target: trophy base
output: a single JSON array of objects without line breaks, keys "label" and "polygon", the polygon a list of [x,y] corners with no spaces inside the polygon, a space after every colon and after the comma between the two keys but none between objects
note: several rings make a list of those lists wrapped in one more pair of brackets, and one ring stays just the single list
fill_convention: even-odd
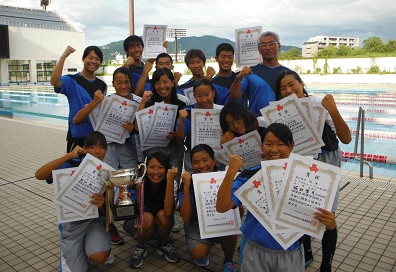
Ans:
[{"label": "trophy base", "polygon": [[139,214],[139,212],[138,205],[135,203],[127,205],[121,205],[115,206],[113,210],[114,220],[117,221],[130,219],[134,219],[138,218]]}]

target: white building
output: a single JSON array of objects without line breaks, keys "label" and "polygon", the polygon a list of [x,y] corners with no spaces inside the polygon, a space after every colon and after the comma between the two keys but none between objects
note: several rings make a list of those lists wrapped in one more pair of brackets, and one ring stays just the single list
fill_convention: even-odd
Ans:
[{"label": "white building", "polygon": [[305,57],[313,57],[321,50],[331,45],[338,47],[341,45],[343,45],[354,48],[358,48],[359,46],[359,38],[353,37],[346,37],[324,36],[315,36],[317,37],[312,37],[307,41],[302,44],[302,56]]},{"label": "white building", "polygon": [[76,26],[57,11],[49,11],[38,9],[30,9],[0,5],[0,24],[4,30],[0,39],[2,43],[6,41],[8,35],[9,45],[9,57],[0,56],[0,85],[26,83],[49,82],[53,68],[66,47],[70,45],[76,49],[75,53],[70,55],[65,62],[63,74],[70,73],[74,73],[81,70],[83,66],[82,61],[82,55],[85,48],[85,34]]}]

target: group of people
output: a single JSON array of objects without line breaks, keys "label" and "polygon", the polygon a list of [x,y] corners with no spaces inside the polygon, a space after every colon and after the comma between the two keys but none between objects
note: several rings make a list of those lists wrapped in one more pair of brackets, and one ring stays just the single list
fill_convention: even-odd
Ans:
[{"label": "group of people", "polygon": [[[123,47],[128,58],[123,66],[116,69],[113,74],[113,84],[116,94],[130,100],[140,100],[139,111],[157,102],[178,105],[178,116],[174,128],[166,136],[170,141],[166,147],[153,147],[142,153],[140,147],[137,122],[123,122],[123,126],[130,136],[123,144],[108,142],[103,134],[94,130],[88,117],[91,111],[104,100],[107,90],[106,84],[94,75],[104,58],[101,50],[95,46],[86,47],[82,57],[84,69],[75,75],[61,75],[67,57],[76,51],[71,46],[67,47],[54,68],[51,80],[56,92],[66,95],[70,110],[68,121],[69,127],[67,135],[67,154],[44,165],[36,171],[36,179],[51,181],[52,170],[78,166],[85,154],[90,154],[117,169],[137,168],[138,163],[145,162],[147,169],[144,179],[144,197],[143,212],[141,230],[135,220],[124,220],[123,229],[138,241],[130,256],[129,265],[134,268],[140,267],[147,252],[145,243],[150,240],[158,240],[157,253],[170,262],[177,262],[181,259],[169,240],[170,233],[177,222],[174,215],[177,204],[183,221],[187,247],[197,266],[208,266],[211,247],[219,243],[224,253],[223,271],[236,271],[233,258],[237,245],[237,235],[200,239],[197,209],[191,173],[203,173],[225,170],[226,166],[216,161],[215,153],[206,143],[191,147],[191,109],[221,109],[220,122],[222,133],[221,144],[226,143],[234,138],[256,130],[260,133],[263,143],[262,147],[263,157],[267,160],[287,158],[294,146],[292,133],[287,126],[274,123],[265,128],[259,125],[260,110],[273,101],[295,94],[300,98],[308,96],[303,82],[297,73],[278,63],[278,55],[281,45],[277,34],[268,30],[259,37],[258,46],[263,62],[251,67],[243,67],[240,72],[231,71],[234,60],[234,48],[225,42],[216,48],[216,60],[219,66],[218,74],[211,66],[205,69],[206,57],[202,50],[192,49],[187,52],[185,62],[193,77],[184,84],[178,85],[181,73],[173,73],[172,57],[165,53],[159,54],[156,59],[142,62],[143,40],[134,34],[124,40]],[[97,193],[91,196],[91,202],[99,208],[99,218],[60,224],[61,271],[87,271],[89,261],[99,264],[112,262],[114,257],[111,253],[111,243],[116,244],[123,241],[114,225],[106,233],[105,220],[104,195]],[[241,230],[243,234],[240,246],[240,262],[242,271],[302,271],[313,260],[309,237],[303,236],[285,251],[248,210]],[[348,127],[341,116],[331,95],[327,95],[321,101],[328,113],[323,134],[324,146],[317,159],[341,167],[341,155],[337,140],[348,144],[351,139]],[[235,178],[243,164],[243,159],[236,154],[231,156],[224,181],[219,189],[216,208],[219,213],[238,208],[242,216],[245,211],[234,193],[238,188],[260,169],[260,165],[244,170]],[[331,262],[336,247],[337,235],[335,216],[337,198],[331,212],[318,207],[314,217],[327,227],[322,241],[323,255],[321,272],[331,271]],[[184,92],[188,88],[192,88],[196,102],[192,104]],[[138,202],[136,188],[129,188],[129,197]],[[150,80],[149,74],[155,62],[155,70]]]}]

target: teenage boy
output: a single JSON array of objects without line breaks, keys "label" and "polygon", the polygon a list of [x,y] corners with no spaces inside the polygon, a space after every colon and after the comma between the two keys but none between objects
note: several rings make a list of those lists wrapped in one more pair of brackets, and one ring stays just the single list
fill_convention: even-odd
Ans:
[{"label": "teenage boy", "polygon": [[216,89],[215,104],[221,105],[225,105],[229,102],[229,98],[230,88],[236,77],[238,73],[232,71],[232,67],[234,62],[234,50],[233,46],[227,43],[222,43],[217,46],[216,51],[216,55],[215,59],[219,66],[219,71],[216,76],[213,76],[212,83],[216,85]]},{"label": "teenage boy", "polygon": [[127,56],[127,58],[123,66],[127,68],[131,71],[133,80],[132,85],[132,90],[133,94],[135,92],[136,84],[139,80],[144,68],[144,64],[142,61],[142,57],[144,45],[143,41],[140,37],[135,35],[131,35],[124,40],[123,44],[124,50]]},{"label": "teenage boy", "polygon": [[204,67],[206,63],[206,57],[203,51],[199,49],[190,49],[186,54],[185,58],[185,62],[188,68],[192,74],[192,78],[185,83],[179,86],[177,90],[178,93],[185,96],[184,90],[188,88],[192,88],[195,82],[200,79],[205,77],[210,80],[215,75],[215,71],[213,67],[208,66],[206,72],[206,76],[204,76]]},{"label": "teenage boy", "polygon": [[[162,68],[167,68],[172,71],[173,71],[174,67],[173,65],[173,61],[170,55],[166,53],[160,53],[156,58],[155,60],[153,59],[148,59],[145,63],[143,67],[143,70],[140,78],[136,85],[135,91],[135,95],[142,96],[143,92],[146,90],[151,90],[151,81],[147,78],[149,78],[149,72],[152,70],[154,62],[155,61],[155,68],[156,70]],[[182,75],[182,74],[178,72],[174,72],[175,83],[177,87],[177,85]]]}]

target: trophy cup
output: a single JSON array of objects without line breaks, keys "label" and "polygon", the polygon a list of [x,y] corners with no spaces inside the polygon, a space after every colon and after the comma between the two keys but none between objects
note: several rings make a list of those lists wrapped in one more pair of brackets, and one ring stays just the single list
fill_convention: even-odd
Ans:
[{"label": "trophy cup", "polygon": [[[130,219],[134,219],[138,217],[139,213],[138,204],[131,200],[128,194],[128,186],[135,185],[139,185],[146,172],[146,165],[142,163],[137,168],[129,169],[125,169],[114,171],[110,171],[106,169],[101,169],[99,175],[106,184],[106,209],[107,221],[111,222],[116,221]],[[118,204],[114,205],[114,187],[119,188]],[[144,168],[143,173],[140,177],[138,176],[141,168]],[[105,172],[107,176],[107,180],[103,176],[103,172]]]}]

